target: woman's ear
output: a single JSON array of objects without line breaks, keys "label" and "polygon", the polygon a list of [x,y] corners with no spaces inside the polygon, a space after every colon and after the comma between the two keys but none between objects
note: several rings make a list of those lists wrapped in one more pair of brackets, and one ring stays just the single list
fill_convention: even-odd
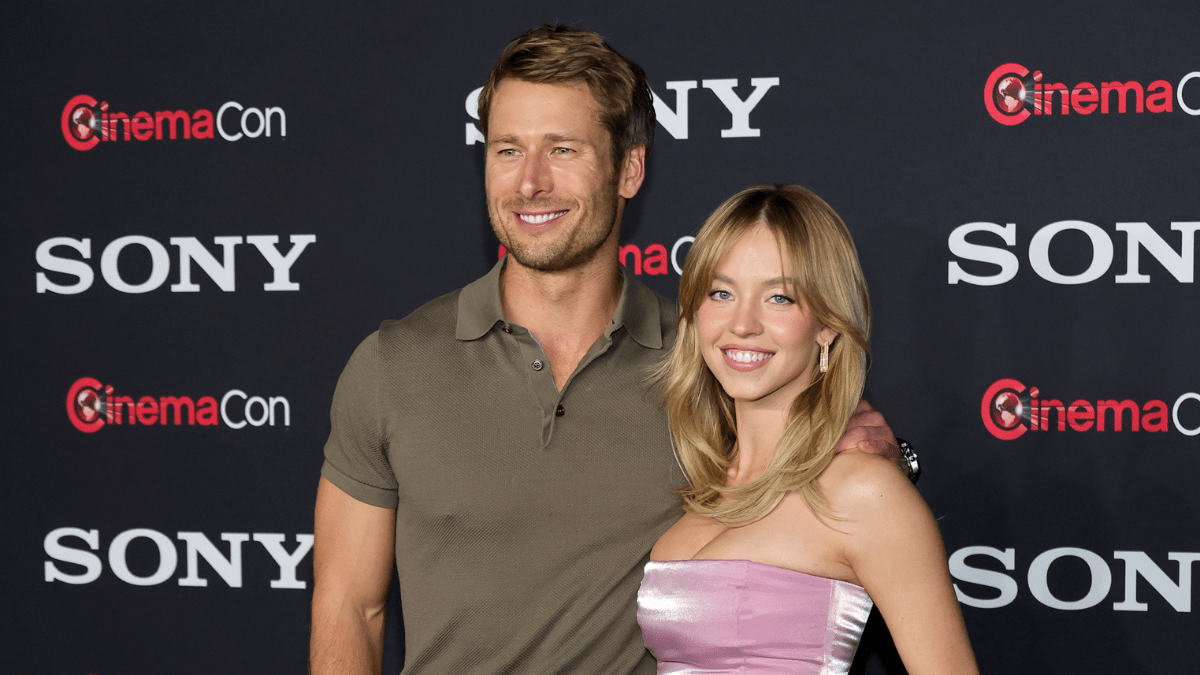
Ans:
[{"label": "woman's ear", "polygon": [[824,327],[817,333],[817,341],[818,345],[831,345],[834,340],[839,334],[838,332],[828,327]]}]

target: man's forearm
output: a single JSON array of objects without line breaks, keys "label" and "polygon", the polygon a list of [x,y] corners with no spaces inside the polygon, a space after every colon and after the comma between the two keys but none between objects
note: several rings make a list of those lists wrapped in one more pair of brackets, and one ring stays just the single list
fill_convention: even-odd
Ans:
[{"label": "man's forearm", "polygon": [[321,600],[314,591],[309,670],[312,675],[381,675],[385,606],[366,610],[355,609],[348,601],[335,599]]},{"label": "man's forearm", "polygon": [[379,675],[381,670],[386,601],[394,560],[395,510],[372,506],[356,500],[322,476],[319,482],[314,519],[312,628],[310,643],[310,672],[316,675]]}]

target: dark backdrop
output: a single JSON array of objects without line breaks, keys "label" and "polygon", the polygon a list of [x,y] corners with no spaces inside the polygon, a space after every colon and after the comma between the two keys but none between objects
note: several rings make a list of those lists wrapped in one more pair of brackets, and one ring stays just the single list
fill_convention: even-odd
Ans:
[{"label": "dark backdrop", "polygon": [[[940,522],[973,643],[984,673],[1185,672],[1193,666],[1193,562],[1199,558],[1196,431],[1200,426],[1194,233],[1200,217],[1200,57],[1196,3],[852,3],[837,8],[787,3],[359,3],[12,2],[0,10],[6,130],[0,176],[6,347],[2,409],[9,437],[3,507],[4,671],[75,674],[303,672],[306,655],[313,498],[335,380],[354,346],[380,323],[483,274],[497,257],[482,198],[482,146],[471,142],[470,97],[507,41],[531,25],[556,20],[596,30],[644,67],[663,106],[646,184],[626,212],[624,260],[654,289],[673,296],[679,276],[664,254],[682,264],[688,237],[723,198],[752,183],[791,181],[808,185],[840,211],[857,239],[877,319],[868,397],[919,450],[927,471],[919,486]],[[159,141],[144,127],[103,118],[184,111],[193,139],[164,120]],[[716,94],[723,87],[743,102],[766,90],[740,122]],[[399,668],[399,621],[389,624],[389,670]]]}]

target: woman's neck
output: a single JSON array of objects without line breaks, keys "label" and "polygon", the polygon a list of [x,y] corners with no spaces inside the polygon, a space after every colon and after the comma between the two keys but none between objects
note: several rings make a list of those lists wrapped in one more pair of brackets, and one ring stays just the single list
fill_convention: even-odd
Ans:
[{"label": "woman's neck", "polygon": [[776,401],[735,401],[736,429],[736,441],[727,477],[727,486],[736,487],[746,484],[762,476],[773,459],[787,423],[790,401],[783,405]]}]

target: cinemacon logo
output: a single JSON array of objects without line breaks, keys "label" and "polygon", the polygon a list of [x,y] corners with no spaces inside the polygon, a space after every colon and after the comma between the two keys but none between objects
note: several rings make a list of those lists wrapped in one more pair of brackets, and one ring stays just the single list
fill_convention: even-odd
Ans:
[{"label": "cinemacon logo", "polygon": [[[1093,282],[1108,274],[1115,261],[1114,239],[1124,240],[1124,272],[1114,274],[1113,281],[1119,284],[1151,283],[1151,271],[1159,280],[1165,276],[1152,267],[1143,272],[1141,251],[1145,251],[1179,283],[1192,283],[1195,277],[1195,234],[1200,228],[1200,222],[1171,222],[1170,229],[1178,234],[1178,249],[1145,222],[1122,222],[1114,224],[1118,236],[1095,224],[1080,220],[1062,220],[1040,227],[1029,240],[1027,255],[1030,268],[1042,279],[1054,284],[1075,285]],[[1022,262],[1010,248],[1018,244],[1017,223],[972,222],[957,227],[948,235],[949,252],[961,260],[987,264],[967,270],[957,261],[948,261],[948,284],[964,282],[972,285],[991,286],[1007,283],[1016,277]],[[1086,269],[1076,273],[1056,269],[1050,258],[1052,242],[1056,249],[1090,247],[1090,260]]]},{"label": "cinemacon logo", "polygon": [[[1074,611],[1096,607],[1107,599],[1113,586],[1114,571],[1103,555],[1084,548],[1061,547],[1044,551],[1033,557],[1023,575],[1030,593],[1036,601],[1052,609]],[[1123,597],[1112,604],[1113,611],[1148,611],[1150,605],[1138,599],[1139,578],[1147,584],[1177,612],[1190,612],[1192,595],[1192,563],[1200,559],[1200,552],[1169,552],[1165,558],[1175,564],[1175,579],[1144,551],[1112,551],[1111,559],[1123,567],[1115,572],[1121,576]],[[970,546],[955,551],[949,558],[949,570],[954,580],[992,589],[982,594],[974,588],[954,584],[958,599],[962,604],[977,608],[992,609],[1007,606],[1017,599],[1019,592],[1018,576],[994,570],[998,563],[1007,573],[1016,571],[1018,563],[1017,550],[1012,548],[1001,549],[985,546]],[[1087,591],[1081,597],[1072,597],[1061,588],[1055,590],[1050,584],[1052,566],[1072,570],[1074,578],[1088,579]],[[992,558],[992,562],[978,567],[981,558]],[[1053,578],[1062,580],[1063,575],[1057,574]]]},{"label": "cinemacon logo", "polygon": [[[1200,78],[1200,71],[1193,71],[1183,76],[1174,87],[1170,82],[1160,79],[1152,81],[1145,85],[1136,80],[1099,82],[1082,81],[1070,86],[1062,82],[1050,82],[1040,70],[1032,71],[1017,63],[1006,63],[994,69],[986,80],[984,92],[984,105],[990,117],[1004,126],[1014,126],[1022,123],[1032,116],[1109,114],[1113,112],[1120,114],[1129,112],[1172,113],[1176,102],[1180,109],[1190,115],[1200,115],[1200,107],[1189,107],[1184,96],[1184,89],[1193,79]],[[1200,81],[1194,85],[1200,90]]]},{"label": "cinemacon logo", "polygon": [[238,141],[244,138],[273,137],[287,137],[286,113],[279,107],[244,107],[239,102],[229,101],[220,106],[215,115],[209,110],[201,108],[189,114],[186,110],[139,111],[132,113],[111,110],[108,101],[98,101],[89,95],[81,94],[69,100],[62,111],[61,128],[64,139],[73,149],[87,151],[104,142],[192,139],[214,139],[214,131],[227,141]]},{"label": "cinemacon logo", "polygon": [[[750,115],[770,89],[780,84],[779,77],[754,77],[749,79],[750,88],[743,99],[734,90],[740,85],[737,78],[671,81],[665,82],[665,88],[675,92],[676,103],[674,109],[656,93],[652,91],[653,103],[657,122],[673,139],[684,140],[689,139],[689,93],[698,86],[711,91],[731,115],[730,126],[720,130],[720,138],[761,137],[761,129],[751,126]],[[474,120],[479,120],[478,101],[483,88],[479,87],[467,94],[465,105],[466,111]],[[465,140],[467,145],[487,142],[474,122],[467,122]]]},{"label": "cinemacon logo", "polygon": [[[272,589],[306,589],[306,582],[297,578],[296,570],[313,546],[313,534],[294,534],[295,547],[288,552],[284,533],[266,533],[223,532],[218,537],[228,546],[228,555],[209,537],[201,532],[176,532],[176,539],[182,544],[185,573],[177,579],[178,585],[186,587],[207,587],[209,580],[200,574],[200,558],[231,588],[243,588],[242,544],[250,540],[257,542],[278,566],[279,575],[268,584]],[[121,581],[134,586],[154,586],[164,583],[176,575],[181,557],[178,544],[163,532],[146,528],[132,528],[119,533],[108,543],[106,559],[112,574]],[[44,539],[43,548],[49,559],[44,562],[44,581],[80,585],[95,582],[103,574],[104,560],[93,551],[101,550],[100,530],[71,527],[60,527],[49,532]],[[135,542],[143,542],[136,545],[139,555],[129,556],[129,548]],[[56,563],[67,563],[65,570]]]},{"label": "cinemacon logo", "polygon": [[[682,275],[682,264],[695,238],[689,235],[681,237],[672,244],[669,250],[664,244],[656,243],[648,244],[643,248],[633,243],[621,245],[619,249],[619,263],[636,275],[667,275],[671,269],[678,275]],[[508,251],[502,243],[498,248],[498,259],[503,257]]]},{"label": "cinemacon logo", "polygon": [[[1102,399],[1094,401],[1078,399],[1066,404],[1062,398],[1046,397],[1037,386],[1027,387],[1018,380],[1006,378],[995,381],[983,394],[980,411],[983,423],[990,434],[1001,440],[1014,440],[1028,432],[1061,431],[1168,432],[1172,421],[1176,430],[1188,436],[1200,435],[1200,394],[1190,392],[1182,394],[1170,406],[1163,400],[1154,399],[1141,403],[1128,399]],[[1181,412],[1190,401],[1190,419],[1195,420],[1189,427],[1182,418]]]},{"label": "cinemacon logo", "polygon": [[[192,264],[198,266],[221,291],[232,292],[236,289],[236,248],[244,243],[250,244],[272,268],[273,279],[263,284],[264,291],[299,291],[300,284],[291,280],[289,272],[300,256],[317,239],[312,233],[288,236],[290,245],[285,252],[279,250],[280,237],[275,235],[217,236],[212,239],[220,251],[220,259],[195,237],[171,237],[168,244],[177,248],[178,282],[170,286],[170,292],[198,292],[202,287],[193,281]],[[134,294],[147,293],[158,289],[167,281],[172,265],[169,250],[158,240],[143,235],[128,235],[109,242],[100,255],[100,275],[108,286],[120,292]],[[92,239],[86,238],[55,237],[40,242],[35,253],[35,260],[42,271],[36,273],[36,293],[79,294],[91,288],[95,280],[94,268],[86,261],[92,258]],[[148,256],[150,271],[145,279],[126,279],[118,266],[122,254]],[[47,272],[62,275],[52,278]],[[74,280],[70,283],[61,283],[69,278]]]},{"label": "cinemacon logo", "polygon": [[93,433],[108,425],[129,426],[219,426],[223,424],[232,429],[268,426],[290,427],[290,405],[286,397],[249,395],[238,388],[228,391],[219,400],[212,396],[201,396],[194,399],[189,396],[132,396],[118,394],[114,386],[89,377],[83,377],[75,381],[67,392],[66,411],[68,419],[75,428],[86,433]]}]

